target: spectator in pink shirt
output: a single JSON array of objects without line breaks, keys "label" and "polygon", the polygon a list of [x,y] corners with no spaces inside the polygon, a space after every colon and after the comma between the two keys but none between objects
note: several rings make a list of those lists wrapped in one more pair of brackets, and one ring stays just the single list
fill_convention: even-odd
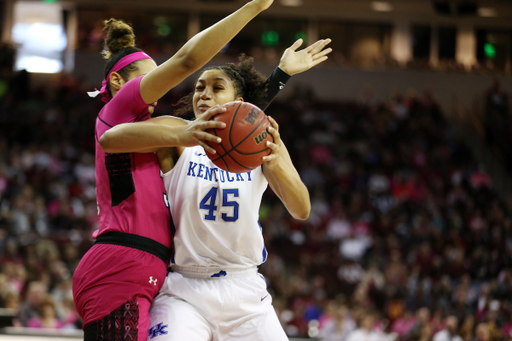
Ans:
[{"label": "spectator in pink shirt", "polygon": [[39,312],[39,316],[30,319],[27,324],[27,327],[32,328],[48,328],[59,329],[64,326],[63,322],[56,318],[55,304],[53,299],[50,295],[46,295],[40,303],[38,308]]}]

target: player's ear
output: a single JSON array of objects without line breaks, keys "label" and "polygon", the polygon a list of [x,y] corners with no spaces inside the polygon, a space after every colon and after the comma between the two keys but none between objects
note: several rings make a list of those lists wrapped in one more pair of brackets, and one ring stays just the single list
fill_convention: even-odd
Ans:
[{"label": "player's ear", "polygon": [[238,97],[238,98],[234,100],[238,101],[242,101],[243,102],[244,101],[243,97]]},{"label": "player's ear", "polygon": [[116,72],[112,72],[110,76],[109,80],[111,87],[113,87],[114,90],[119,91],[120,89],[124,84],[125,83],[121,76]]}]

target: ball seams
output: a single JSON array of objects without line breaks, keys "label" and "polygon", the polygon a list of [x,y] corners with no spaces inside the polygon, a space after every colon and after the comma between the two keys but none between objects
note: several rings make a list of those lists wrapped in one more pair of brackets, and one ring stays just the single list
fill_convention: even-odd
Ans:
[{"label": "ball seams", "polygon": [[[217,151],[217,158],[212,154],[207,154],[211,161],[220,168],[232,173],[240,173],[253,170],[261,166],[261,159],[258,166],[252,168],[253,161],[248,161],[249,165],[242,164],[247,161],[237,160],[238,157],[248,157],[257,162],[256,158],[269,155],[271,149],[264,143],[260,145],[261,142],[269,141],[267,136],[262,140],[260,135],[267,131],[266,126],[271,126],[266,114],[259,108],[248,102],[241,101],[238,103],[233,103],[225,107],[235,111],[229,116],[230,126],[225,128],[220,133],[216,128],[212,128],[209,132],[218,137],[223,137],[223,141],[219,143],[221,148],[215,147]],[[260,150],[247,152],[238,151],[238,147],[245,144],[249,150],[257,147],[264,147]],[[242,139],[234,146],[233,139],[235,136]],[[261,116],[260,121],[256,122],[254,118]],[[237,133],[237,128],[241,129],[242,134]],[[237,121],[239,114],[244,116]],[[250,143],[253,138],[256,144]],[[222,167],[218,166],[221,161]],[[273,138],[272,134],[267,135]],[[215,120],[215,116],[210,119]],[[248,122],[240,123],[244,120]],[[246,133],[249,128],[250,132]],[[258,138],[256,140],[255,134]],[[212,144],[207,142],[210,146]]]},{"label": "ball seams", "polygon": [[[232,141],[231,140],[231,130],[236,120],[236,117],[238,113],[238,111],[243,102],[242,102],[237,109],[233,117],[231,124],[230,130],[229,132],[230,144],[233,148],[226,153],[229,153],[234,150],[238,153],[242,155],[253,155],[262,152],[270,148],[267,147],[259,151],[251,153],[243,153],[237,150],[236,148],[248,139],[262,124],[265,120],[267,116],[263,112],[263,116],[262,118],[256,127],[248,134],[247,134],[245,138],[240,141],[237,145],[233,145]],[[260,112],[262,112],[261,110],[260,108]]]},{"label": "ball seams", "polygon": [[[263,123],[267,116],[264,114],[262,118],[256,127],[243,139],[236,145],[233,145],[231,138],[231,134],[234,124],[236,120],[236,117],[240,108],[244,103],[244,102],[239,103],[234,115],[231,121],[231,126],[230,124],[228,135],[230,139],[229,143],[232,147],[231,149],[227,150],[221,142],[220,145],[224,152],[223,156],[219,154],[217,158],[211,160],[214,162],[220,159],[234,151],[241,155],[253,155],[257,154],[262,153],[270,149],[269,147],[264,147],[266,148],[250,153],[245,153],[238,150],[237,151],[237,147],[247,140]],[[218,136],[216,127],[213,131],[217,137]],[[233,157],[229,157],[234,161],[236,162]],[[240,166],[246,167],[240,164]],[[250,169],[255,169],[253,168],[247,168]]]}]

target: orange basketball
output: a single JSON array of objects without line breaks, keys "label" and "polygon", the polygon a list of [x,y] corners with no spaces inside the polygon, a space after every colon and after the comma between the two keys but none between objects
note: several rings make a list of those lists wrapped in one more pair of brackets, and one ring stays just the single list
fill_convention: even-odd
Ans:
[{"label": "orange basketball", "polygon": [[267,140],[273,142],[273,136],[266,130],[270,123],[269,119],[261,109],[254,105],[247,102],[236,101],[225,104],[226,111],[213,117],[212,120],[225,122],[227,126],[223,129],[212,129],[206,130],[212,134],[221,137],[221,143],[209,143],[217,152],[217,154],[206,153],[216,166],[226,171],[234,173],[241,173],[250,171],[260,166],[263,162],[263,156],[269,155],[271,151],[266,145]]}]

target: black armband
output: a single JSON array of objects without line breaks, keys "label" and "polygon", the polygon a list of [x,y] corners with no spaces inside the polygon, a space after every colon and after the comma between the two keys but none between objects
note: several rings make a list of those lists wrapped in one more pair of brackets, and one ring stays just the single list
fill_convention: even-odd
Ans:
[{"label": "black armband", "polygon": [[283,89],[285,85],[291,76],[283,71],[278,67],[276,67],[268,78],[265,84],[267,92],[266,91],[265,103],[263,108],[260,109],[265,110],[277,95],[279,91]]}]

